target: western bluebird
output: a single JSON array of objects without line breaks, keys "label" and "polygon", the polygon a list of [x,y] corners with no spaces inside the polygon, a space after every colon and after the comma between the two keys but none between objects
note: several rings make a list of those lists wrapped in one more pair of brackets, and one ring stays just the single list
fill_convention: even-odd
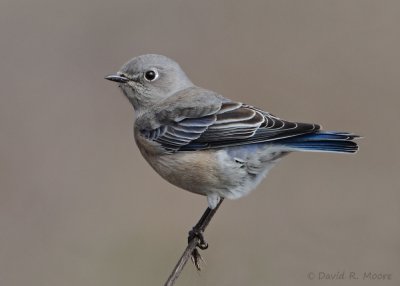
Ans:
[{"label": "western bluebird", "polygon": [[246,195],[257,186],[279,159],[293,151],[353,153],[359,149],[353,140],[360,137],[352,133],[331,131],[322,131],[317,124],[291,122],[279,118],[265,111],[243,103],[231,101],[215,92],[195,86],[176,62],[162,55],[149,54],[134,58],[125,64],[116,75],[107,76],[106,79],[116,82],[135,109],[134,137],[141,153],[154,170],[169,182],[191,192],[207,196],[208,206],[212,209],[216,207],[221,198],[236,199]]}]

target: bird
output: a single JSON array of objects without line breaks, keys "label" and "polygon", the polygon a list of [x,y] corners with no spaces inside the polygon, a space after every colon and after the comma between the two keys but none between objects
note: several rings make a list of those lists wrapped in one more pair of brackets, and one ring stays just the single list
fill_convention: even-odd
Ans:
[{"label": "bird", "polygon": [[105,79],[116,82],[135,110],[134,137],[141,154],[154,170],[166,180],[174,185],[190,192],[206,196],[209,209],[215,209],[222,198],[238,199],[248,194],[257,187],[273,166],[284,157],[293,152],[311,152],[356,153],[359,147],[354,140],[361,137],[351,132],[325,131],[319,124],[295,122],[284,120],[264,110],[245,103],[234,101],[216,92],[194,85],[177,62],[163,55],[148,54],[135,57],[123,65],[117,73],[105,77]]}]

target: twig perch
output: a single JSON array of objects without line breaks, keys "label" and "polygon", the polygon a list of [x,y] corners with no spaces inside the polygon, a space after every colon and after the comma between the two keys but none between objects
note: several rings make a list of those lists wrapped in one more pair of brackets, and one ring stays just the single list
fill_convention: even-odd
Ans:
[{"label": "twig perch", "polygon": [[202,249],[206,249],[208,247],[202,238],[202,234],[205,230],[216,212],[221,204],[223,200],[222,197],[220,201],[214,210],[209,208],[208,207],[198,222],[193,228],[193,229],[189,234],[188,245],[180,258],[177,263],[169,277],[163,286],[172,286],[180,275],[189,258],[191,258],[197,269],[200,270],[199,263],[202,259],[197,249],[198,246]]}]

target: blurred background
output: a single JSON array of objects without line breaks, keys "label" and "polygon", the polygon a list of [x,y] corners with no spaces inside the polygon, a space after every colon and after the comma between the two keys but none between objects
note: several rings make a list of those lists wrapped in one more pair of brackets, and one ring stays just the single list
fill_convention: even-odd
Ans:
[{"label": "blurred background", "polygon": [[[208,265],[200,274],[189,263],[176,285],[400,285],[400,163],[398,123],[400,119],[400,3],[396,1],[341,0],[337,1],[137,1],[129,0],[99,1],[1,0],[0,7],[1,66],[0,72],[0,284],[5,286],[82,285],[162,285],[185,247],[187,233],[206,207],[206,199],[179,189],[162,180],[143,160],[133,140],[133,109],[114,84],[103,79],[105,75],[115,72],[130,58],[146,53],[160,53],[177,60],[196,84],[219,92],[227,97],[263,108],[285,119],[320,123],[327,129],[355,132],[364,136],[359,154],[353,156],[322,154],[292,154],[271,171],[268,178],[249,197],[224,203],[205,234],[211,248],[202,253]],[[318,279],[319,273],[338,273],[357,272],[358,280],[327,281]],[[391,280],[362,280],[364,272],[391,274]],[[312,282],[308,273],[317,275]]]}]

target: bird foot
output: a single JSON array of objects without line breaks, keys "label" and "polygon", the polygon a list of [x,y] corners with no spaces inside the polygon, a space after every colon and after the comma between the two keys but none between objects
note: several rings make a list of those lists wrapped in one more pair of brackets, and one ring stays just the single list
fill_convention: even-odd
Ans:
[{"label": "bird foot", "polygon": [[191,231],[189,231],[188,239],[188,243],[190,243],[193,239],[197,238],[199,241],[196,246],[202,250],[204,250],[208,248],[208,243],[205,241],[204,236],[202,231],[194,227]]},{"label": "bird foot", "polygon": [[204,236],[202,231],[194,227],[191,231],[189,231],[188,239],[188,243],[192,242],[193,240],[197,238],[198,240],[196,247],[191,254],[191,259],[193,263],[198,271],[201,271],[200,262],[201,262],[205,263],[197,248],[204,250],[208,248],[208,243],[205,241]]}]

